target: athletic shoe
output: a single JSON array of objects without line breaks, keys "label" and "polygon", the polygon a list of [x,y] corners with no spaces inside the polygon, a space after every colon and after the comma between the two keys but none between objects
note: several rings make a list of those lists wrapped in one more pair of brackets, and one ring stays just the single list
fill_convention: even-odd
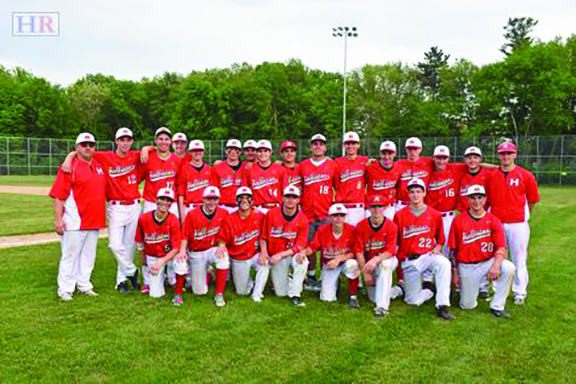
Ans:
[{"label": "athletic shoe", "polygon": [[182,305],[183,303],[183,298],[181,294],[175,294],[173,301],[174,306],[178,307]]},{"label": "athletic shoe", "polygon": [[73,299],[72,294],[68,293],[63,293],[65,294],[60,295],[60,299],[65,302],[72,301]]},{"label": "athletic shoe", "polygon": [[436,315],[439,317],[444,319],[445,320],[451,320],[455,319],[454,315],[448,312],[448,307],[443,305],[436,308]]},{"label": "athletic shoe", "polygon": [[317,280],[315,276],[312,276],[308,275],[306,279],[305,286],[305,290],[310,291],[316,291],[316,286],[318,286],[319,281]]},{"label": "athletic shoe", "polygon": [[505,320],[511,319],[511,315],[507,312],[503,310],[499,310],[493,309],[491,307],[490,311],[495,317],[500,318],[507,319]]},{"label": "athletic shoe", "polygon": [[150,288],[148,284],[143,284],[141,291],[142,294],[145,295],[149,295],[150,292]]},{"label": "athletic shoe", "polygon": [[352,296],[349,300],[349,308],[353,310],[357,310],[360,309],[360,306],[358,301],[356,297]]},{"label": "athletic shoe", "polygon": [[133,276],[127,276],[127,278],[131,283],[135,291],[139,291],[140,289],[140,285],[138,279],[139,274],[139,270],[137,269]]},{"label": "athletic shoe", "polygon": [[121,293],[124,295],[129,295],[130,293],[129,289],[128,288],[127,283],[128,282],[124,281],[119,284],[118,285],[116,289]]},{"label": "athletic shoe", "polygon": [[294,296],[290,298],[291,303],[295,306],[298,307],[303,307],[306,305],[301,299],[299,296]]},{"label": "athletic shoe", "polygon": [[262,298],[260,297],[252,297],[253,302],[257,303],[261,303],[262,302]]},{"label": "athletic shoe", "polygon": [[484,300],[489,301],[490,296],[489,293],[490,292],[485,291],[481,291],[480,290],[478,298],[479,296],[479,298]]},{"label": "athletic shoe", "polygon": [[221,308],[225,306],[226,304],[226,303],[224,299],[223,295],[215,295],[214,299],[214,303],[216,306],[217,307]]},{"label": "athletic shoe", "polygon": [[374,311],[374,316],[380,318],[387,317],[389,313],[388,310],[387,310],[382,307],[376,307]]},{"label": "athletic shoe", "polygon": [[525,300],[524,297],[517,296],[519,297],[515,297],[514,302],[515,305],[522,306],[525,304]]},{"label": "athletic shoe", "polygon": [[94,291],[95,290],[90,289],[86,291],[81,291],[79,292],[80,294],[92,297],[95,297],[99,295]]}]

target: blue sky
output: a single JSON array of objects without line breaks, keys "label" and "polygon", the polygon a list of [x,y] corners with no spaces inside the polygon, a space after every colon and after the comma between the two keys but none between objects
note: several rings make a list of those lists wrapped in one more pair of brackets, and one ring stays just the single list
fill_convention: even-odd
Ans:
[{"label": "blue sky", "polygon": [[[224,68],[236,63],[258,64],[264,61],[284,61],[296,57],[309,67],[332,71],[343,71],[343,40],[332,37],[332,27],[342,25],[357,26],[360,37],[348,41],[348,69],[358,68],[367,63],[378,64],[394,61],[417,63],[431,46],[437,45],[453,59],[466,58],[479,65],[501,60],[502,55],[498,50],[504,42],[502,28],[510,17],[529,16],[540,21],[532,34],[545,42],[561,35],[564,39],[575,32],[576,0],[493,0],[477,1],[455,0],[355,0],[171,0],[159,1],[137,0],[61,1],[51,0],[3,0],[0,4],[0,64],[8,67],[21,66],[56,83],[67,85],[88,73],[102,73],[120,78],[137,80],[171,71],[187,74],[191,71],[217,67]],[[60,12],[60,37],[12,37],[12,12],[48,12]]]}]

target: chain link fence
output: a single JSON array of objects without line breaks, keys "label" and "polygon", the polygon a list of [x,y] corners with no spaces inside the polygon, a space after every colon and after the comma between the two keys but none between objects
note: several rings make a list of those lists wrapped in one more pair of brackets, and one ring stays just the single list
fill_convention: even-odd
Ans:
[{"label": "chain link fence", "polygon": [[[564,136],[531,136],[519,137],[514,140],[518,147],[518,163],[532,171],[536,176],[540,184],[559,185],[576,185],[576,135]],[[58,167],[68,153],[74,149],[74,141],[62,139],[46,139],[19,137],[0,137],[0,175],[52,175],[57,173]],[[434,148],[438,145],[447,145],[451,151],[453,161],[462,161],[465,149],[473,145],[479,147],[485,155],[485,162],[497,164],[496,147],[502,141],[502,137],[427,137],[421,139],[424,147],[423,156],[431,156]],[[378,159],[380,143],[385,140],[393,140],[398,148],[398,158],[405,158],[404,144],[407,138],[363,138],[360,153]],[[218,159],[224,159],[226,140],[204,141],[206,149],[205,159],[210,163]],[[329,139],[327,145],[327,155],[334,158],[342,155],[342,144],[340,139]],[[299,149],[298,154],[299,160],[309,156],[310,148],[308,140],[295,140]],[[114,150],[115,144],[111,141],[99,141],[96,149],[102,151]],[[281,140],[271,140],[275,149],[275,155],[278,159]],[[146,145],[153,145],[153,141],[137,141],[133,147],[140,148]]]}]

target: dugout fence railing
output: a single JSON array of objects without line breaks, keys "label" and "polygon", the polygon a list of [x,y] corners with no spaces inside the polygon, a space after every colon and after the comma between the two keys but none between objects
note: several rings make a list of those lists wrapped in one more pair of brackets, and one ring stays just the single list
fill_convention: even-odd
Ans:
[{"label": "dugout fence railing", "polygon": [[[518,163],[531,170],[536,176],[540,184],[557,185],[576,185],[576,135],[565,135],[561,136],[526,136],[514,138],[519,150]],[[57,173],[58,167],[65,157],[74,147],[74,140],[62,139],[16,137],[0,137],[0,175],[53,175]],[[497,163],[495,148],[502,141],[502,137],[427,137],[421,138],[424,147],[423,156],[430,156],[437,145],[448,145],[452,154],[452,161],[461,161],[466,148],[472,145],[478,146],[484,153],[486,162]],[[388,139],[395,142],[399,150],[398,158],[405,158],[404,144],[407,138],[362,138],[361,154],[377,158],[381,142]],[[210,163],[217,159],[223,159],[226,140],[204,140],[206,151],[205,159]],[[334,158],[342,155],[341,139],[329,139],[327,145],[327,155]],[[309,156],[309,140],[294,140],[299,147],[298,156],[299,160]],[[111,141],[98,141],[97,150],[113,150],[115,144]],[[271,140],[275,149],[275,157],[279,158],[278,149],[282,140]],[[151,140],[135,142],[135,148],[153,144]]]}]

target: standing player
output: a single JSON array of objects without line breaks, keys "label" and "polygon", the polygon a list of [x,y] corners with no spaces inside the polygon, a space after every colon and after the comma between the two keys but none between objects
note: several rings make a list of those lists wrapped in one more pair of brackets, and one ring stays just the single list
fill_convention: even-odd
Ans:
[{"label": "standing player", "polygon": [[[469,208],[467,196],[467,188],[473,185],[482,185],[488,192],[487,183],[492,171],[481,166],[483,156],[481,150],[477,147],[472,146],[465,150],[465,163],[467,167],[467,172],[464,173],[460,179],[459,191],[456,210],[460,212],[466,212]],[[486,206],[488,206],[490,197],[486,194]]]},{"label": "standing player", "polygon": [[[260,265],[271,271],[274,290],[277,296],[282,297],[288,296],[294,306],[305,306],[300,297],[309,262],[305,256],[294,257],[299,251],[306,248],[308,241],[308,222],[305,216],[298,208],[300,192],[296,186],[290,185],[283,190],[283,205],[268,211],[264,219],[260,241]],[[293,268],[292,278],[289,277],[289,268]]]},{"label": "standing player", "polygon": [[420,139],[415,137],[407,139],[405,146],[407,154],[407,159],[398,160],[397,164],[402,167],[404,171],[401,176],[400,181],[397,186],[396,207],[396,212],[410,204],[410,199],[408,195],[407,185],[412,179],[417,178],[423,180],[427,185],[429,174],[433,165],[431,158],[424,158],[420,157],[422,150],[422,143]]},{"label": "standing player", "polygon": [[288,140],[281,143],[281,148],[282,166],[284,167],[288,185],[293,185],[297,187],[301,190],[301,177],[299,173],[299,166],[296,162],[297,150],[297,145],[292,141]]},{"label": "standing player", "polygon": [[241,149],[241,144],[239,140],[233,139],[229,139],[226,145],[226,161],[215,164],[212,170],[211,180],[211,185],[216,186],[219,190],[221,195],[220,202],[220,207],[226,209],[229,213],[233,213],[238,209],[236,203],[236,191],[241,186],[243,175],[242,163],[239,158]]},{"label": "standing player", "polygon": [[174,151],[174,152],[179,158],[183,159],[187,154],[188,139],[184,133],[177,133],[173,135],[172,140],[172,144]]},{"label": "standing player", "polygon": [[[252,290],[252,298],[254,302],[261,302],[268,274],[268,270],[259,263],[259,241],[264,215],[252,208],[252,191],[246,187],[239,187],[236,193],[237,197],[238,210],[226,219],[223,227],[217,235],[217,242],[218,248],[215,253],[218,258],[224,258],[227,254],[232,260],[232,273],[236,292],[240,295],[249,295]],[[256,269],[256,279],[255,286],[250,275],[251,269]]]},{"label": "standing player", "polygon": [[384,317],[388,315],[390,300],[402,295],[402,289],[398,287],[392,287],[392,274],[398,265],[397,257],[395,257],[397,240],[397,226],[383,215],[388,200],[380,195],[373,195],[369,201],[370,217],[360,222],[356,228],[354,239],[354,250],[360,269],[363,273],[368,287],[368,293],[370,300],[376,303],[375,317]]},{"label": "standing player", "polygon": [[512,262],[506,259],[506,243],[504,231],[500,220],[495,216],[485,211],[484,206],[486,198],[484,186],[474,185],[469,187],[467,196],[470,208],[456,217],[452,226],[449,239],[450,257],[453,267],[452,276],[460,290],[460,306],[464,309],[474,309],[477,305],[477,299],[483,278],[487,276],[489,280],[497,281],[494,287],[496,293],[490,304],[491,313],[497,317],[510,318],[509,314],[504,310],[505,303],[511,288],[515,272],[515,267]]},{"label": "standing player", "polygon": [[99,229],[104,228],[105,224],[106,177],[101,166],[93,157],[95,142],[93,135],[86,133],[82,133],[77,137],[76,144],[77,157],[72,161],[72,173],[65,173],[60,169],[48,196],[54,198],[54,208],[55,230],[62,237],[61,244],[62,254],[59,265],[58,276],[58,296],[64,301],[71,301],[76,286],[80,293],[90,296],[97,296],[90,279],[96,257],[97,242]]},{"label": "standing player", "polygon": [[411,204],[395,214],[394,221],[398,228],[398,256],[402,264],[405,287],[405,300],[407,304],[419,306],[435,295],[430,289],[422,289],[422,276],[425,271],[431,271],[435,280],[436,288],[436,312],[437,316],[450,321],[455,317],[448,312],[451,280],[451,265],[448,259],[440,253],[441,247],[445,243],[442,220],[440,213],[424,204],[424,199],[426,192],[426,186],[423,180],[413,179],[407,186]]},{"label": "standing player", "polygon": [[320,251],[322,266],[321,288],[320,299],[324,301],[332,302],[336,301],[336,293],[339,281],[340,274],[343,273],[349,280],[349,305],[350,309],[360,309],[357,298],[360,270],[352,249],[353,243],[354,227],[344,221],[347,214],[347,208],[342,204],[334,204],[329,208],[330,222],[320,227],[316,233],[314,239],[307,248],[301,251],[296,257],[300,257]]},{"label": "standing player", "polygon": [[169,188],[161,188],[157,194],[156,205],[155,209],[142,215],[139,219],[135,239],[137,245],[137,249],[141,252],[141,257],[142,265],[146,265],[150,271],[149,280],[150,288],[149,292],[150,296],[156,298],[163,297],[165,293],[164,284],[165,269],[164,266],[178,253],[180,245],[180,227],[179,222],[176,216],[169,212],[170,208],[175,198],[173,190]]},{"label": "standing player", "polygon": [[344,204],[348,211],[346,222],[355,226],[365,218],[365,210],[364,205],[365,197],[365,183],[364,179],[368,157],[358,155],[358,151],[360,147],[360,142],[359,135],[355,132],[349,132],[344,135],[344,140],[345,156],[336,159],[337,169],[337,175],[335,180],[336,194],[336,202]]},{"label": "standing player", "polygon": [[188,212],[202,204],[203,200],[203,193],[206,187],[209,186],[211,179],[211,167],[203,161],[205,149],[203,142],[199,140],[194,140],[190,142],[189,149],[191,156],[191,160],[182,162],[179,173],[177,183],[178,201],[180,214],[180,218],[182,225]]},{"label": "standing player", "polygon": [[216,268],[216,291],[214,302],[217,307],[222,307],[226,305],[224,298],[227,276],[230,265],[227,255],[220,253],[217,257],[215,239],[228,216],[228,211],[218,207],[218,202],[220,195],[218,188],[210,186],[203,190],[203,205],[189,212],[186,218],[182,232],[182,241],[179,254],[175,257],[175,268],[177,275],[177,282],[175,293],[174,303],[177,307],[183,303],[182,297],[186,274],[191,271],[192,290],[195,295],[204,295],[208,293],[207,274],[207,269],[209,265]]},{"label": "standing player", "polygon": [[244,143],[243,148],[243,154],[246,163],[254,163],[256,160],[256,154],[258,146],[256,141],[254,140],[248,140]]},{"label": "standing player", "polygon": [[497,150],[500,162],[500,168],[492,172],[489,182],[489,195],[491,199],[491,212],[502,221],[506,235],[507,244],[516,268],[516,275],[512,289],[515,294],[515,305],[523,305],[527,294],[527,287],[529,280],[527,265],[528,247],[530,235],[530,228],[528,222],[530,214],[539,199],[538,185],[533,174],[515,164],[517,152],[515,144],[511,142],[506,142],[499,145]]}]

